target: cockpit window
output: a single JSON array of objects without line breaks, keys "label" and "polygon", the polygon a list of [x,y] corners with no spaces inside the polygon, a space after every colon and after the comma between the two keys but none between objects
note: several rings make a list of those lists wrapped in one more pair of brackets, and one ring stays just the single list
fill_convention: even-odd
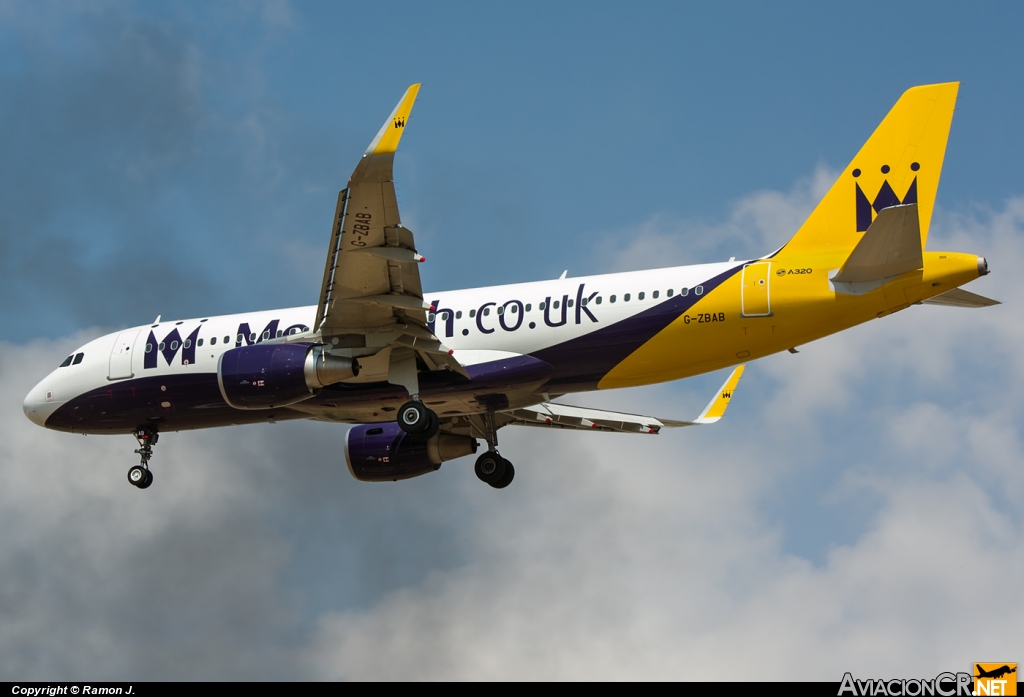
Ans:
[{"label": "cockpit window", "polygon": [[73,360],[72,365],[77,365],[81,363],[84,357],[84,353],[79,353],[75,355]]},{"label": "cockpit window", "polygon": [[73,355],[69,355],[60,365],[59,367],[66,367],[70,365],[71,364],[74,357]]}]

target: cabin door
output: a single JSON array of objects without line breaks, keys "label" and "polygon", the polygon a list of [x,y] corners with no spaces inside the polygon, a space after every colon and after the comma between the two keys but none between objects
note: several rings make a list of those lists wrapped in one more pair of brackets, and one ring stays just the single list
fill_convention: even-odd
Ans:
[{"label": "cabin door", "polygon": [[742,274],[741,287],[741,311],[743,316],[748,317],[771,316],[770,301],[770,270],[771,262],[755,262],[744,266]]},{"label": "cabin door", "polygon": [[108,379],[112,380],[129,378],[133,377],[132,364],[132,356],[135,340],[140,331],[138,328],[119,333],[113,346],[109,361]]}]

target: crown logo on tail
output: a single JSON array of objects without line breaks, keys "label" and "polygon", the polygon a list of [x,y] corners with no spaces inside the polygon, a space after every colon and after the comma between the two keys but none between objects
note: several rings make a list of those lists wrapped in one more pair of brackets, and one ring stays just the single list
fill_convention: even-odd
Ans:
[{"label": "crown logo on tail", "polygon": [[[863,232],[867,230],[875,216],[883,210],[890,207],[917,203],[917,178],[916,175],[901,200],[888,181],[884,180],[873,201],[869,201],[859,184],[855,182],[857,232]],[[852,174],[856,179],[862,173],[859,169],[854,169]],[[916,171],[920,168],[917,162],[911,164],[911,170]],[[887,165],[882,167],[883,174],[890,172]]]}]

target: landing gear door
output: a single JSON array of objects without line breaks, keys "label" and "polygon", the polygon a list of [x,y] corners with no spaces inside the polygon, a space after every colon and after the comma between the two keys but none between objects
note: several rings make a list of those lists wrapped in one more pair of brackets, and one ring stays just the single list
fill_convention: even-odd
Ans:
[{"label": "landing gear door", "polygon": [[742,274],[741,289],[741,312],[744,317],[762,317],[771,315],[770,300],[770,270],[771,262],[756,262],[744,266]]},{"label": "landing gear door", "polygon": [[114,380],[130,378],[134,376],[132,369],[132,354],[136,338],[140,331],[138,328],[119,333],[113,346],[109,361],[108,380]]}]

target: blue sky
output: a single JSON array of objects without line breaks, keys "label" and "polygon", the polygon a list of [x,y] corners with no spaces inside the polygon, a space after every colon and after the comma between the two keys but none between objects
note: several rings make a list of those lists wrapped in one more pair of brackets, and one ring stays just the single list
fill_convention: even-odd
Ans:
[{"label": "blue sky", "polygon": [[[1019,322],[1011,274],[1024,247],[1021,8],[1007,4],[720,5],[323,3],[0,3],[0,352],[2,475],[0,567],[11,582],[0,598],[0,673],[11,679],[107,678],[702,677],[708,665],[746,665],[740,676],[839,679],[844,669],[917,677],[1024,654],[1009,630],[1021,614],[1010,610],[985,632],[975,622],[991,599],[1016,607],[1022,539]],[[783,244],[906,87],[951,79],[962,81],[929,245],[988,255],[995,274],[970,287],[1007,303],[978,313],[922,307],[752,365],[721,425],[652,439],[503,432],[518,480],[497,499],[459,460],[433,475],[391,487],[357,483],[344,471],[338,427],[310,423],[168,435],[160,442],[154,488],[141,495],[122,480],[134,446],[129,438],[78,438],[31,428],[19,409],[24,392],[72,347],[102,332],[163,317],[205,315],[315,303],[336,193],[408,83],[424,83],[395,164],[400,207],[422,253],[425,288],[463,287],[757,255]],[[675,384],[577,398],[579,403],[686,418],[700,409],[722,375]],[[507,662],[466,662],[465,655],[487,640]],[[57,625],[94,632],[88,644],[55,636]]]}]

